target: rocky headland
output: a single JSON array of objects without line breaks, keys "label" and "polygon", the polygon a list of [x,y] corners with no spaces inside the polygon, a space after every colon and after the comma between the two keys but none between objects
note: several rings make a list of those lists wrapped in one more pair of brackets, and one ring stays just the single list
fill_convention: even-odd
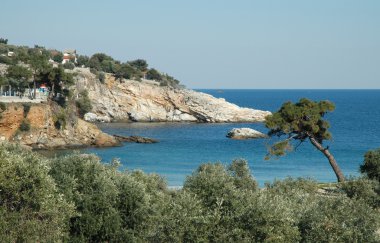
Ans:
[{"label": "rocky headland", "polygon": [[150,122],[208,122],[212,123],[221,122],[262,122],[270,112],[247,108],[243,108],[228,102],[221,98],[216,98],[210,95],[204,93],[182,88],[175,88],[168,86],[164,87],[153,81],[116,80],[112,75],[107,74],[103,84],[87,68],[76,68],[76,90],[87,90],[93,108],[91,113],[86,114],[85,119],[92,122],[98,121],[102,122],[119,121]]},{"label": "rocky headland", "polygon": [[[157,141],[138,137],[123,138],[106,134],[99,130],[96,125],[89,122],[111,122],[115,121],[136,122],[204,122],[208,123],[225,122],[262,122],[270,112],[240,107],[207,94],[187,89],[168,86],[160,86],[158,82],[144,80],[140,81],[130,80],[116,80],[112,74],[105,74],[105,78],[102,83],[98,77],[87,68],[77,68],[65,71],[74,73],[75,84],[69,88],[73,95],[73,100],[68,101],[69,107],[63,108],[53,101],[38,104],[8,103],[6,109],[2,111],[0,121],[0,141],[12,141],[36,149],[49,149],[91,146],[116,146],[123,142],[132,142],[149,143]],[[78,117],[78,111],[75,107],[75,100],[83,91],[87,91],[92,110],[84,115],[84,120]]]}]

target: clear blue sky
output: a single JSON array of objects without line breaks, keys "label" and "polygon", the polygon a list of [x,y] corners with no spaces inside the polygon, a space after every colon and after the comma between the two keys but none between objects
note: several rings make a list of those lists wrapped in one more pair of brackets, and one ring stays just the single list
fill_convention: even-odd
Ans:
[{"label": "clear blue sky", "polygon": [[140,58],[146,59],[151,66],[175,76],[190,88],[380,88],[380,0],[287,0],[257,0],[188,0],[136,0],[132,1],[112,0],[103,1],[69,0],[62,1],[42,0],[2,0],[0,4],[0,37],[8,38],[11,44],[30,45],[38,44],[46,47],[59,49],[74,48],[81,54],[91,55],[97,52],[104,52],[122,61]]}]

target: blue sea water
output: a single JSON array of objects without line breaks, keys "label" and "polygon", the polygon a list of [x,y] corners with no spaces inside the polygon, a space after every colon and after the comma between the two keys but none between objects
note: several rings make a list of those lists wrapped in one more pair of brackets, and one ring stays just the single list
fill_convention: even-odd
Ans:
[{"label": "blue sea water", "polygon": [[[154,144],[145,144],[125,143],[123,147],[107,148],[91,148],[83,151],[98,154],[104,161],[109,161],[113,158],[118,158],[122,164],[122,169],[134,170],[139,169],[149,173],[158,173],[167,179],[169,186],[182,186],[186,177],[191,174],[201,163],[218,161],[227,164],[237,158],[243,158],[247,160],[254,176],[260,185],[277,179],[281,179],[289,176],[296,177],[308,177],[323,182],[335,182],[336,178],[326,158],[308,142],[303,143],[297,149],[286,156],[278,159],[264,160],[268,143],[267,139],[251,140],[232,140],[225,137],[226,133],[231,129],[237,127],[249,127],[264,132],[268,132],[262,124],[255,123],[221,124],[171,123],[112,123],[110,124],[100,124],[101,129],[109,134],[130,135],[139,135],[157,139],[161,142]],[[272,111],[276,111],[285,101],[297,101],[304,96],[314,100],[330,100],[336,104],[336,110],[325,117],[330,121],[333,139],[327,143],[345,175],[358,175],[359,166],[363,160],[363,156],[366,151],[380,147],[380,90],[199,90],[227,100],[240,106]]]}]

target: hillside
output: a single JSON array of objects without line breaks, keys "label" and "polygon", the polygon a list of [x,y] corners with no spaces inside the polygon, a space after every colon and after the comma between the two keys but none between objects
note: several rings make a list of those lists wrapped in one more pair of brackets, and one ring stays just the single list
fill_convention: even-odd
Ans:
[{"label": "hillside", "polygon": [[204,93],[182,88],[176,88],[168,86],[163,87],[156,82],[145,80],[139,81],[123,79],[121,82],[110,74],[106,74],[103,83],[93,74],[87,69],[83,68],[77,68],[73,70],[76,74],[75,89],[79,92],[86,90],[91,101],[92,107],[91,114],[88,114],[84,117],[91,121],[101,121],[105,122],[122,120],[123,121],[148,122],[256,122],[262,122],[270,112],[238,107],[238,106]]}]

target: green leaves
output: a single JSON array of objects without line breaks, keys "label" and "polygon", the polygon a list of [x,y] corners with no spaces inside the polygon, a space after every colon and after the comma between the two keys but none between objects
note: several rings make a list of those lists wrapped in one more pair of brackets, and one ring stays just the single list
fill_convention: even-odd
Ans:
[{"label": "green leaves", "polygon": [[301,98],[299,102],[295,103],[289,102],[284,103],[278,111],[267,117],[265,123],[266,127],[270,129],[268,133],[271,136],[287,136],[286,141],[276,143],[269,149],[269,153],[276,156],[281,156],[291,149],[291,140],[297,140],[304,141],[306,138],[313,137],[321,144],[323,140],[327,140],[331,139],[331,133],[327,130],[330,126],[328,121],[324,120],[325,114],[334,110],[335,108],[334,104],[329,101],[325,101],[315,102],[305,98]]},{"label": "green leaves", "polygon": [[79,98],[76,101],[76,105],[78,109],[78,111],[82,118],[86,113],[87,113],[91,111],[92,109],[91,101],[88,96],[88,92],[86,89],[79,94]]},{"label": "green leaves", "polygon": [[364,162],[363,165],[360,166],[360,171],[368,176],[368,178],[376,180],[380,182],[380,149],[378,149],[376,150],[369,151],[365,154],[364,158]]},{"label": "green leaves", "polygon": [[246,161],[239,158],[227,166],[217,163],[209,163],[200,166],[186,181],[183,189],[168,190],[166,183],[159,175],[149,175],[139,171],[118,171],[118,160],[105,165],[97,156],[75,153],[68,156],[51,159],[42,158],[38,154],[8,145],[1,145],[0,151],[0,238],[7,242],[25,241],[48,242],[226,242],[378,242],[379,215],[377,209],[371,208],[379,200],[374,190],[378,190],[379,183],[368,183],[368,179],[349,184],[343,191],[337,190],[326,195],[319,192],[316,182],[305,179],[287,179],[269,184],[263,189],[259,191]]},{"label": "green leaves", "polygon": [[62,240],[67,234],[67,223],[69,219],[73,214],[73,205],[67,202],[57,190],[54,180],[49,176],[50,162],[35,153],[29,152],[15,146],[3,144],[0,147],[0,215],[1,219],[0,224],[0,237],[2,241],[9,242],[36,241],[34,242],[54,242]]}]

